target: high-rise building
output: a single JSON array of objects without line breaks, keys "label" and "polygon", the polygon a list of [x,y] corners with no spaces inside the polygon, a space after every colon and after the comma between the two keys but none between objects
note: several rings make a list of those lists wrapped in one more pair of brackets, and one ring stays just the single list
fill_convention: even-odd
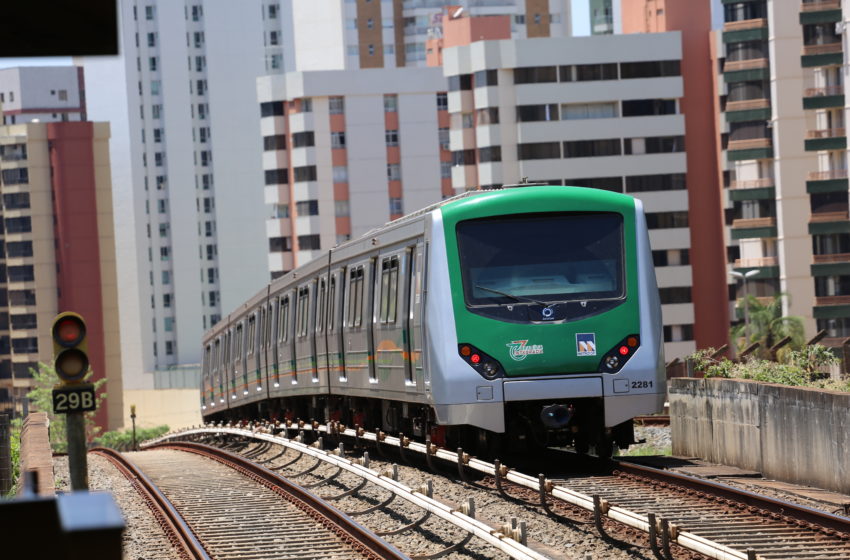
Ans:
[{"label": "high-rise building", "polygon": [[625,192],[644,201],[661,297],[667,355],[680,357],[694,350],[693,241],[689,228],[689,192],[681,70],[682,34],[665,33],[526,40],[480,41],[443,50],[443,67],[449,83],[448,97],[452,182],[456,191],[528,180]]},{"label": "high-rise building", "polygon": [[613,0],[589,0],[590,31],[592,35],[607,34],[611,34],[615,32],[614,23],[615,22]]},{"label": "high-rise building", "polygon": [[332,71],[294,72],[261,78],[258,83],[264,151],[265,201],[272,208],[266,224],[269,241],[269,268],[274,278],[311,259],[320,249],[324,250],[410,212],[454,194],[450,181],[449,122],[446,106],[446,82],[439,68],[399,68]]},{"label": "high-rise building", "polygon": [[[97,412],[97,423],[106,430],[122,426],[122,373],[111,185],[109,167],[109,127],[108,123],[64,122],[63,115],[70,118],[86,112],[76,88],[77,69],[69,74],[74,80],[55,80],[54,69],[24,68],[0,72],[0,89],[7,100],[15,92],[13,103],[21,103],[8,111],[4,103],[3,116],[51,118],[58,122],[32,122],[0,126],[0,194],[2,198],[3,231],[0,246],[0,409],[21,412],[27,392],[32,388],[31,368],[36,369],[39,362],[52,363],[51,323],[60,311],[75,311],[85,318],[88,331],[88,352],[95,380],[106,378],[108,398]],[[26,85],[21,91],[5,81],[9,75],[24,77]],[[42,101],[51,97],[57,102],[53,106]],[[38,112],[27,112],[27,107],[38,107]]]},{"label": "high-rise building", "polygon": [[248,2],[175,2],[125,0],[119,3],[120,56],[110,57],[84,57],[77,62],[85,68],[90,117],[112,123],[111,151],[116,202],[121,218],[118,223],[119,272],[122,291],[122,328],[129,390],[153,388],[154,371],[200,362],[200,334],[260,287],[269,278],[264,230],[266,209],[263,203],[262,146],[259,134],[260,116],[256,101],[256,77],[282,69],[284,21],[278,2],[255,0]]},{"label": "high-rise building", "polygon": [[728,342],[729,322],[729,294],[726,270],[726,232],[724,228],[725,208],[718,165],[720,150],[717,132],[717,114],[718,108],[716,72],[716,60],[712,60],[712,8],[709,2],[691,2],[687,0],[622,0],[620,28],[626,34],[677,31],[681,33],[683,95],[680,101],[680,112],[684,116],[687,169],[686,174],[689,242],[694,320],[694,339],[698,348],[720,347]]},{"label": "high-rise building", "polygon": [[87,120],[83,73],[81,69],[70,66],[21,67],[0,69],[0,105],[2,105],[2,124],[19,124],[31,122],[50,122],[83,121]]},{"label": "high-rise building", "polygon": [[[844,131],[843,61],[841,37],[836,31],[842,14],[839,1],[802,2],[790,10],[787,3],[773,0],[755,0],[724,3],[725,21],[718,48],[723,64],[724,104],[722,118],[727,128],[724,132],[730,198],[735,208],[730,237],[738,243],[738,253],[730,264],[738,272],[757,271],[747,282],[748,294],[768,298],[784,293],[784,314],[802,317],[808,335],[825,328],[831,337],[850,335],[850,299],[846,299],[846,255],[850,250],[850,226],[847,218],[846,137]],[[739,297],[744,295],[741,283],[737,291]]]}]

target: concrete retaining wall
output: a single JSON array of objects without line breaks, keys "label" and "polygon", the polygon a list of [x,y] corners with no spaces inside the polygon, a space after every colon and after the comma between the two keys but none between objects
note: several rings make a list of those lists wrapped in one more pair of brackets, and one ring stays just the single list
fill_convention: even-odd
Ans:
[{"label": "concrete retaining wall", "polygon": [[808,485],[843,493],[850,493],[850,393],[798,388],[750,381],[714,378],[673,378],[668,385],[673,454],[681,456],[697,456],[712,462],[758,471],[768,478]]}]

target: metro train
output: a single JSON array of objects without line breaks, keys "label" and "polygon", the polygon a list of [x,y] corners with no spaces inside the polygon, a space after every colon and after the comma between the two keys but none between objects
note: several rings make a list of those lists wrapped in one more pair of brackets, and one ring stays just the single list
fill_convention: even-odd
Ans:
[{"label": "metro train", "polygon": [[573,446],[578,451],[607,455],[634,442],[632,417],[661,411],[666,391],[660,304],[642,202],[627,195],[589,188],[522,184],[463,193],[403,217],[321,254],[318,258],[276,279],[204,334],[201,407],[205,420],[258,418],[318,420],[426,438],[439,445],[460,446],[487,454],[502,445],[517,449],[545,446]]}]

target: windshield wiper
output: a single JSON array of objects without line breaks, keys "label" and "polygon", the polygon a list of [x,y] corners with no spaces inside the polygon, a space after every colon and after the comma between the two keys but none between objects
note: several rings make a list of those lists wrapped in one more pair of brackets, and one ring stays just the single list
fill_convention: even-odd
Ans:
[{"label": "windshield wiper", "polygon": [[528,302],[536,304],[545,307],[550,307],[551,304],[543,302],[530,298],[522,296],[518,296],[510,293],[487,287],[476,284],[474,284],[474,287],[484,290],[492,292],[512,299],[516,301],[523,302]]}]

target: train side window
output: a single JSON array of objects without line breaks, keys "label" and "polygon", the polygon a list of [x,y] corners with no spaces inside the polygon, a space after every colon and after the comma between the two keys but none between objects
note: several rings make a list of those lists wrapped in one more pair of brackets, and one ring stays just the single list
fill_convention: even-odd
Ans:
[{"label": "train side window", "polygon": [[398,278],[399,265],[398,256],[387,258],[382,261],[381,282],[380,323],[392,323],[396,322],[397,306]]},{"label": "train side window", "polygon": [[233,359],[236,360],[240,359],[242,355],[243,324],[241,322],[237,327],[233,347]]},{"label": "train side window", "polygon": [[289,313],[290,301],[287,295],[280,300],[279,321],[279,327],[278,331],[280,340],[284,342],[288,341],[289,337]]},{"label": "train side window", "polygon": [[252,355],[254,351],[254,346],[256,343],[255,335],[256,337],[256,314],[252,314],[248,320],[247,334],[246,341],[247,354]]},{"label": "train side window", "polygon": [[364,275],[364,270],[362,265],[350,271],[349,284],[349,296],[348,327],[360,327],[362,323],[362,307]]},{"label": "train side window", "polygon": [[265,349],[265,339],[264,335],[266,323],[266,313],[265,308],[261,308],[257,313],[258,320],[257,339],[257,345],[261,351]]},{"label": "train side window", "polygon": [[273,307],[270,303],[266,308],[266,315],[264,335],[264,345],[266,349],[271,348],[272,334],[273,312]]},{"label": "train side window", "polygon": [[221,339],[220,337],[215,340],[214,347],[211,358],[208,356],[207,366],[210,371],[217,371],[218,369],[220,348],[221,344]]},{"label": "train side window", "polygon": [[211,345],[207,344],[205,349],[204,356],[203,368],[203,372],[205,376],[210,373],[213,369],[211,359]]},{"label": "train side window", "polygon": [[321,277],[318,282],[319,288],[317,302],[316,325],[315,332],[324,332],[325,319],[326,301],[327,292],[326,279]]},{"label": "train side window", "polygon": [[228,330],[225,340],[224,346],[224,350],[222,353],[221,361],[220,362],[222,371],[226,371],[227,365],[231,360],[231,350],[232,330]]},{"label": "train side window", "polygon": [[309,320],[309,288],[306,286],[299,288],[298,293],[296,320],[298,326],[297,331],[297,335],[299,338],[307,335]]},{"label": "train side window", "polygon": [[327,322],[327,331],[331,333],[334,327],[335,319],[334,313],[335,309],[336,276],[331,276],[329,284],[328,307]]}]

